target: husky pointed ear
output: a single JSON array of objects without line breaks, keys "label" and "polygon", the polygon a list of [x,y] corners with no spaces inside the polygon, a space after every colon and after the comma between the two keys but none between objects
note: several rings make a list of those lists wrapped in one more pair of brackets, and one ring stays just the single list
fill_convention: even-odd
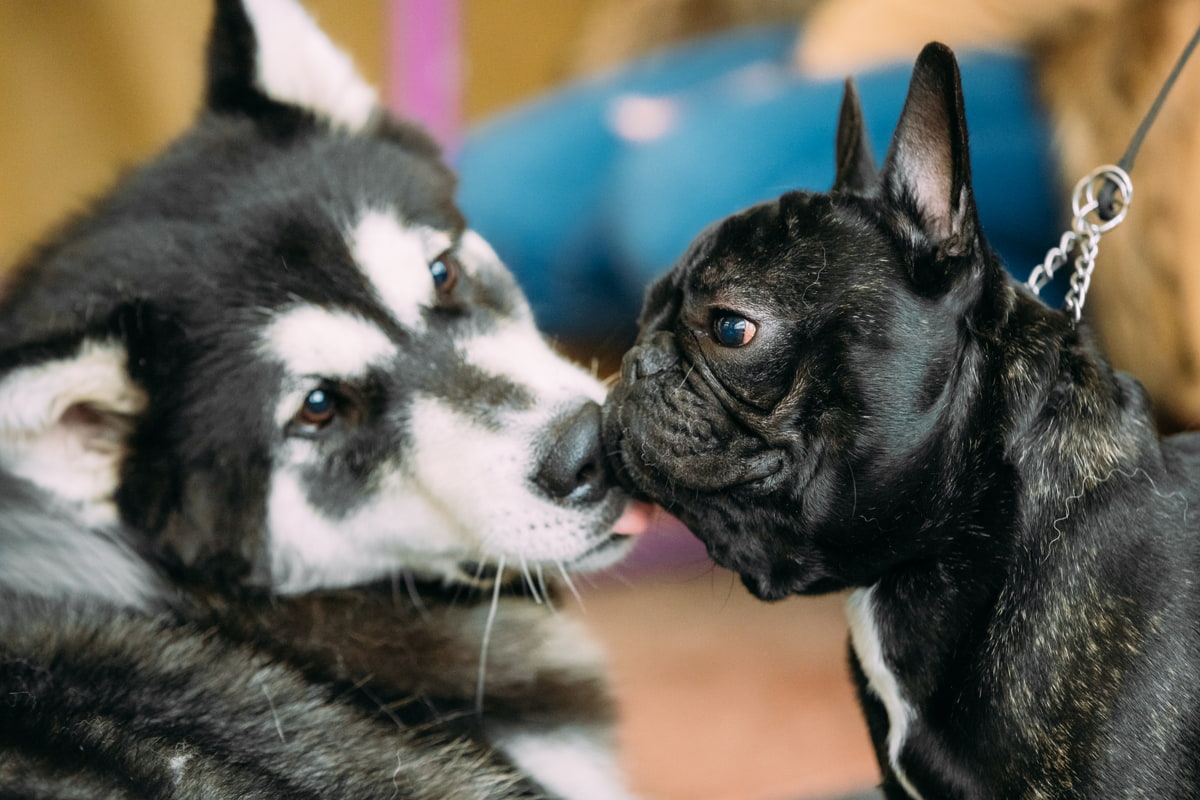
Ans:
[{"label": "husky pointed ear", "polygon": [[845,83],[844,94],[840,110],[835,149],[836,171],[832,192],[843,192],[855,194],[867,194],[874,190],[878,177],[878,171],[865,125],[856,86],[852,78],[848,78]]},{"label": "husky pointed ear", "polygon": [[113,501],[128,440],[136,416],[146,408],[146,393],[129,375],[129,351],[117,330],[106,330],[23,347],[0,355],[0,462],[7,471],[32,483],[74,507],[91,521],[108,521],[116,513]]},{"label": "husky pointed ear", "polygon": [[883,190],[889,198],[913,211],[924,234],[941,255],[966,255],[977,245],[978,222],[971,184],[968,141],[960,74],[953,52],[943,44],[931,43],[924,48],[916,61],[907,97],[883,167]]},{"label": "husky pointed ear", "polygon": [[216,0],[216,10],[208,48],[207,106],[214,111],[245,114],[258,118],[295,117],[296,109],[353,132],[363,131],[378,111],[377,92],[360,77],[349,57],[332,43],[302,6],[293,0]]}]

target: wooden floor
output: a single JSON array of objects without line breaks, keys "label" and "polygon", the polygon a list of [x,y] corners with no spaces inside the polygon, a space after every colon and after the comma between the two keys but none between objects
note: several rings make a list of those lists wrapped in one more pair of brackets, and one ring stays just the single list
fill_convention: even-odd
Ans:
[{"label": "wooden floor", "polygon": [[671,558],[654,557],[620,581],[604,580],[581,588],[583,607],[576,611],[609,651],[621,715],[620,742],[626,770],[636,791],[647,800],[799,800],[836,797],[868,791],[878,780],[874,759],[847,672],[844,597],[795,598],[771,605],[753,599],[733,574],[714,568],[701,551],[685,546]]}]

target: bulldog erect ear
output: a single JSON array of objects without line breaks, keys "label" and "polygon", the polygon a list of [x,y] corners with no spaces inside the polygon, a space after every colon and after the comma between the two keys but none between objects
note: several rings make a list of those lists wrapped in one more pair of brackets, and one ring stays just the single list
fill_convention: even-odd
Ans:
[{"label": "bulldog erect ear", "polygon": [[844,94],[840,110],[835,149],[836,171],[832,192],[843,192],[855,194],[867,194],[874,190],[878,177],[878,171],[864,122],[857,90],[853,80],[848,78],[845,83]]},{"label": "bulldog erect ear", "polygon": [[134,416],[144,410],[147,397],[127,372],[128,352],[119,338],[103,335],[44,343],[0,356],[0,462],[7,471],[36,485],[79,510],[88,519],[99,522],[111,518],[115,511],[112,501]]},{"label": "bulldog erect ear", "polygon": [[358,74],[350,59],[331,42],[304,9],[295,0],[216,0],[216,10],[209,42],[207,104],[210,109],[221,112],[245,114],[262,120],[285,123],[307,114],[355,133],[364,130],[378,110],[378,95]]},{"label": "bulldog erect ear", "polygon": [[968,254],[977,243],[978,225],[971,184],[967,130],[959,70],[952,51],[941,43],[931,43],[922,50],[915,65],[906,101],[883,167],[883,190],[890,199],[914,212],[922,230],[939,253],[950,256]]}]

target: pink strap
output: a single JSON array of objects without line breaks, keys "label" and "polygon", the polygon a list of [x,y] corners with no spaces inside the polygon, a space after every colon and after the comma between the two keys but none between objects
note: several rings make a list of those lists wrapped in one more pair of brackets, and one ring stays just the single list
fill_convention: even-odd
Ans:
[{"label": "pink strap", "polygon": [[461,64],[460,41],[460,10],[458,0],[388,0],[388,104],[390,108],[425,125],[444,147],[451,148],[456,144],[460,122]]}]

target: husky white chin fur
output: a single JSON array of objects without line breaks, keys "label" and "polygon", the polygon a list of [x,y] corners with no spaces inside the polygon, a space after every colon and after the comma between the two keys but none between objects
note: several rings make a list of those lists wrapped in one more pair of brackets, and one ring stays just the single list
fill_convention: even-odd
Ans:
[{"label": "husky white chin fur", "polygon": [[[271,607],[348,591],[397,578],[441,597],[464,585],[494,604],[423,615],[422,620],[472,619],[459,637],[477,659],[486,636],[514,635],[501,619],[507,608],[541,602],[547,577],[608,566],[628,551],[628,537],[612,533],[629,500],[608,482],[599,437],[600,383],[554,353],[537,331],[525,299],[492,249],[468,228],[453,203],[453,178],[425,133],[386,114],[348,60],[292,0],[218,0],[209,54],[208,100],[194,127],[21,263],[0,300],[0,490],[0,594],[22,612],[0,613],[0,641],[12,662],[80,646],[55,620],[135,643],[150,623],[187,643],[199,618],[210,630],[264,630],[230,621],[263,597]],[[524,797],[539,789],[564,798],[626,798],[607,744],[606,711],[540,729],[516,713],[489,721],[483,694],[483,733],[500,752],[495,789],[479,792],[415,770],[411,797]],[[529,655],[528,674],[557,669],[591,686],[598,680],[598,656],[567,618],[550,616],[527,625],[530,642],[506,641],[503,648]],[[37,731],[80,721],[42,698],[40,710],[1,723]],[[333,769],[293,788],[320,794],[357,776]],[[469,776],[462,754],[440,744],[420,751],[422,759],[452,759]],[[136,650],[128,665],[153,677],[159,655]],[[163,695],[148,676],[144,694],[173,709],[188,701]],[[0,743],[17,762],[23,758],[18,736]],[[0,789],[19,787],[13,773],[0,766]],[[227,645],[238,652],[257,645],[247,633]],[[71,689],[74,673],[52,676],[58,692]],[[176,755],[165,767],[178,784],[182,761]],[[208,653],[215,674],[230,659]],[[286,663],[291,644],[268,649]],[[329,683],[354,679],[329,668]],[[177,753],[204,745],[184,738]],[[226,646],[206,638],[196,649]]]}]

